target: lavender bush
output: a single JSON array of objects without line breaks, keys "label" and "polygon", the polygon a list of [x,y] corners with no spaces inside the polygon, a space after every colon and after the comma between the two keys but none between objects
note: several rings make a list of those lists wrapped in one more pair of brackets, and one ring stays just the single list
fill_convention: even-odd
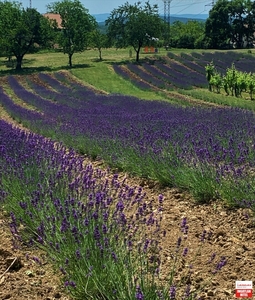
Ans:
[{"label": "lavender bush", "polygon": [[[141,187],[132,187],[125,183],[125,178],[118,178],[117,174],[112,175],[107,171],[95,169],[89,164],[84,164],[83,157],[78,156],[74,151],[41,136],[31,133],[26,133],[0,120],[0,183],[1,191],[0,198],[1,202],[10,213],[10,228],[13,235],[17,240],[38,245],[47,251],[54,264],[60,271],[65,286],[76,299],[180,299],[197,299],[200,291],[191,291],[190,286],[182,282],[175,282],[178,263],[181,257],[187,257],[188,249],[182,242],[182,238],[187,237],[188,229],[187,220],[183,219],[181,226],[181,234],[174,249],[174,260],[170,269],[169,280],[167,284],[160,282],[161,260],[161,250],[160,243],[166,234],[161,228],[162,214],[164,210],[163,196],[159,195],[157,200],[147,199]],[[226,258],[220,258],[214,268],[216,274],[226,263]],[[206,234],[203,234],[199,242],[204,242]],[[36,262],[40,263],[39,258],[33,258]],[[19,224],[25,225],[21,231]]]}]

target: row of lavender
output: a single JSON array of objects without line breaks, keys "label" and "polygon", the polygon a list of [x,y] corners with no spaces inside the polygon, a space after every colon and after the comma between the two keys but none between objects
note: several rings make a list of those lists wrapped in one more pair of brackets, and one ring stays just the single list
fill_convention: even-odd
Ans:
[{"label": "row of lavender", "polygon": [[32,81],[30,87],[34,89],[34,93],[30,92],[19,83],[15,77],[9,77],[9,84],[18,97],[35,107],[38,111],[30,111],[18,106],[6,95],[2,94],[0,101],[10,114],[24,120],[38,132],[43,133],[62,141],[84,153],[97,157],[102,157],[110,164],[139,175],[159,180],[163,183],[189,189],[198,200],[207,201],[219,197],[233,203],[245,200],[254,201],[254,179],[250,170],[254,169],[255,148],[255,118],[252,112],[236,109],[227,109],[217,108],[209,109],[176,107],[165,102],[153,101],[145,101],[132,97],[117,95],[98,95],[80,86],[64,86],[61,93],[63,84],[49,75],[41,74],[40,78],[55,87],[56,91],[49,90],[43,85],[38,86]]},{"label": "row of lavender", "polygon": [[242,72],[253,73],[255,72],[255,66],[254,68],[255,59],[253,55],[235,51],[217,52],[217,51],[212,53],[208,52],[201,53],[195,52],[188,54],[183,53],[180,55],[176,55],[172,53],[167,54],[169,57],[180,62],[181,64],[186,65],[191,62],[193,65],[197,64],[202,68],[204,74],[204,68],[208,63],[213,62],[217,68],[219,72],[225,73],[226,69],[231,67],[234,62],[237,69]]},{"label": "row of lavender", "polygon": [[131,81],[135,85],[142,89],[150,89],[155,88],[170,90],[178,88],[183,89],[189,89],[193,87],[206,87],[207,85],[205,74],[205,66],[212,61],[217,68],[218,71],[224,73],[227,68],[231,67],[232,63],[234,63],[237,69],[243,72],[254,72],[254,68],[253,66],[255,61],[253,55],[234,52],[227,52],[223,53],[221,52],[209,53],[211,52],[199,53],[194,52],[190,54],[182,53],[179,55],[169,52],[168,55],[168,59],[155,60],[151,59],[139,65],[130,63],[125,66],[115,64],[113,67],[116,73],[126,79]]},{"label": "row of lavender", "polygon": [[140,88],[146,89],[151,88],[158,88],[164,90],[172,90],[178,88],[185,89],[189,89],[194,86],[201,87],[205,87],[207,83],[204,75],[200,72],[195,71],[195,68],[191,69],[191,65],[188,67],[175,62],[167,63],[160,61],[155,61],[151,60],[151,61],[144,63],[140,65],[134,64],[127,64],[126,67],[119,65],[114,65],[115,72],[126,79],[129,79],[136,85]]},{"label": "row of lavender", "polygon": [[[113,175],[100,169],[95,169],[89,164],[85,165],[82,157],[78,156],[74,151],[34,133],[27,133],[0,120],[0,205],[4,204],[6,210],[10,212],[10,229],[17,242],[24,241],[31,245],[36,244],[47,251],[53,262],[60,270],[65,287],[69,290],[74,298],[83,299],[197,299],[198,291],[191,291],[190,284],[183,283],[176,285],[176,281],[182,273],[176,273],[184,259],[188,264],[189,250],[182,242],[183,234],[187,239],[188,227],[186,218],[182,221],[180,234],[177,244],[173,243],[172,248],[166,250],[174,255],[169,267],[170,273],[167,284],[159,280],[161,273],[161,260],[164,255],[161,250],[160,244],[167,233],[161,229],[163,205],[163,196],[159,195],[157,200],[148,199],[141,187],[131,187],[125,183],[125,178],[119,179],[117,174]],[[226,258],[222,257],[214,264],[215,252],[210,260],[214,275],[226,264]],[[41,265],[40,258],[33,257],[35,261]],[[199,244],[205,241],[204,233]],[[19,230],[21,223],[24,229]],[[191,267],[194,268],[194,260]]]}]

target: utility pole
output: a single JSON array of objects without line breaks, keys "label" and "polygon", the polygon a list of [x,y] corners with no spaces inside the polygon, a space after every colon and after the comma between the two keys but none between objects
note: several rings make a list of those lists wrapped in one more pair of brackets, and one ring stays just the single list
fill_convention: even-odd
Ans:
[{"label": "utility pole", "polygon": [[163,0],[164,4],[164,20],[167,25],[166,27],[165,38],[165,44],[166,48],[168,48],[170,43],[170,5],[172,0]]},{"label": "utility pole", "polygon": [[30,10],[32,7],[32,0],[28,0],[30,1],[29,4]]}]

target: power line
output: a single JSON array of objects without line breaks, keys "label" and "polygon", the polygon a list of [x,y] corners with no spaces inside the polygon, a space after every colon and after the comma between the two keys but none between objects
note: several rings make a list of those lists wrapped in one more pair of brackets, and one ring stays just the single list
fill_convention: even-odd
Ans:
[{"label": "power line", "polygon": [[[173,0],[155,0],[158,2],[163,2],[164,10],[164,18],[165,24],[166,24],[164,37],[165,41],[165,46],[168,47],[170,43],[170,30],[171,30],[170,26],[171,22],[170,17],[171,8],[183,7],[177,14],[187,9],[188,9],[194,5],[201,4],[208,1],[209,0],[177,0],[179,1]],[[206,10],[206,6],[210,6],[208,4],[204,6],[204,10],[198,14],[195,15],[198,15],[205,11]],[[210,0],[212,1],[210,5],[211,6],[213,7],[215,3],[215,0]],[[174,2],[175,2],[175,5],[173,6],[170,5]],[[185,2],[187,3],[180,4],[180,2]]]},{"label": "power line", "polygon": [[204,6],[209,6],[214,7],[215,3],[215,2],[216,1],[212,0],[212,2],[208,4],[207,4]]}]

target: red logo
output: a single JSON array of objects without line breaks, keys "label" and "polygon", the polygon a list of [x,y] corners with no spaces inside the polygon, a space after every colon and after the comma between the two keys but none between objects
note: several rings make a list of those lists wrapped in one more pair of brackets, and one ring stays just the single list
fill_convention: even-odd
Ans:
[{"label": "red logo", "polygon": [[252,281],[236,281],[236,294],[235,292],[236,298],[252,298]]}]

